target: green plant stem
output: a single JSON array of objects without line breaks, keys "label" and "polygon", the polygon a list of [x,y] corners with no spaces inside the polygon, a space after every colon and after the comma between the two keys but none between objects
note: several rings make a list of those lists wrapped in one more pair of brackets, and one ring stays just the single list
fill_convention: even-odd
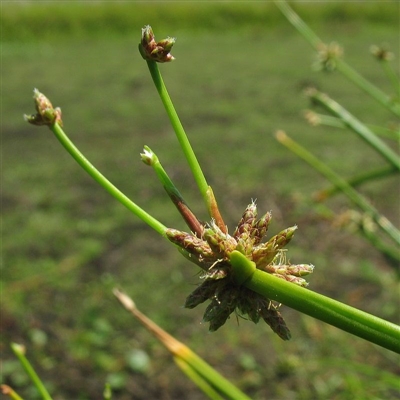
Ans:
[{"label": "green plant stem", "polygon": [[220,393],[227,399],[238,400],[251,400],[246,395],[220,374],[187,346],[180,342],[156,324],[144,314],[138,310],[132,299],[124,293],[115,288],[113,292],[124,308],[129,311],[132,315],[168,349],[173,356],[180,359],[192,369],[192,372],[199,376]]},{"label": "green plant stem", "polygon": [[10,386],[4,384],[0,386],[0,389],[3,394],[8,396],[13,400],[23,400],[23,398],[16,393]]},{"label": "green plant stem", "polygon": [[25,352],[24,347],[16,343],[12,343],[10,347],[19,360],[26,372],[44,400],[53,400],[44,385],[28,360],[25,356]]},{"label": "green plant stem", "polygon": [[[312,124],[310,125],[316,126],[321,125],[345,129],[349,128],[347,126],[340,118],[308,111],[308,113],[312,114],[312,118],[315,118],[316,122],[315,123],[311,121],[311,118],[305,118]],[[390,139],[396,140],[400,140],[400,131],[375,125],[367,124],[365,126],[372,131],[377,135]]]},{"label": "green plant stem", "polygon": [[63,146],[78,163],[89,175],[116,199],[133,213],[157,232],[164,237],[166,237],[165,233],[167,228],[157,220],[133,202],[124,194],[118,189],[93,166],[83,155],[67,136],[59,124],[56,123],[49,127]]},{"label": "green plant stem", "polygon": [[336,186],[354,203],[362,210],[373,219],[380,228],[400,246],[400,232],[387,218],[383,216],[361,195],[353,188],[349,185],[347,181],[334,172],[329,166],[313,155],[300,145],[286,135],[283,131],[279,131],[276,135],[278,141],[284,145],[293,152],[309,164],[328,179],[332,183]]},{"label": "green plant stem", "polygon": [[388,60],[382,60],[382,66],[386,74],[392,85],[398,100],[400,97],[400,80],[398,76],[397,76],[390,63]]},{"label": "green plant stem", "polygon": [[[384,166],[371,171],[368,171],[359,175],[353,177],[347,180],[347,182],[350,186],[355,187],[372,180],[385,177],[398,172],[391,166]],[[325,199],[339,192],[341,190],[336,186],[332,186],[332,187],[322,190],[315,196],[319,199]]]},{"label": "green plant stem", "polygon": [[214,390],[214,388],[200,375],[186,362],[182,358],[178,357],[174,357],[174,361],[184,374],[202,390],[210,399],[215,400],[224,400],[224,398],[220,396],[218,392]]},{"label": "green plant stem", "polygon": [[[377,235],[375,231],[361,227],[358,231],[364,238],[371,242],[374,247],[393,261],[394,267],[400,274],[399,262],[400,264],[400,252],[398,246],[392,247],[388,245]],[[317,212],[323,219],[328,219],[332,221],[336,219],[337,215],[328,207],[320,203],[314,204]]]},{"label": "green plant stem", "polygon": [[340,72],[359,87],[389,110],[398,117],[400,117],[400,104],[384,93],[374,85],[364,78],[360,74],[344,61],[338,58],[337,63],[337,70]]},{"label": "green plant stem", "polygon": [[[390,96],[387,95],[374,85],[364,78],[344,61],[338,58],[335,60],[337,70],[359,87],[397,116],[400,116],[400,104],[392,100]],[[277,6],[292,25],[297,29],[316,51],[319,51],[323,42],[293,10],[284,0],[274,0]]]},{"label": "green plant stem", "polygon": [[176,134],[177,138],[186,158],[196,182],[202,196],[209,209],[209,200],[207,194],[208,184],[186,134],[174,107],[167,90],[156,62],[155,61],[147,60],[147,64],[154,83],[164,106],[166,110],[171,123]]},{"label": "green plant stem", "polygon": [[178,210],[190,229],[200,237],[202,236],[203,230],[203,226],[187,205],[183,197],[166,172],[163,167],[157,156],[148,146],[144,146],[144,151],[141,155],[144,162],[152,167],[156,173],[159,180],[162,184],[168,195]]},{"label": "green plant stem", "polygon": [[[345,331],[400,354],[400,327],[394,324],[330,298],[291,283],[255,268],[254,272],[244,284],[248,288],[272,300],[276,301]],[[234,274],[239,273],[243,269],[248,269],[253,267],[245,264],[253,264],[244,255],[236,251],[231,254],[236,252],[235,259],[230,258]]]},{"label": "green plant stem", "polygon": [[309,94],[311,99],[321,105],[330,112],[342,120],[344,124],[356,133],[376,151],[388,162],[395,168],[400,171],[400,157],[394,152],[380,139],[360,121],[356,118],[338,103],[325,94],[313,89]]}]

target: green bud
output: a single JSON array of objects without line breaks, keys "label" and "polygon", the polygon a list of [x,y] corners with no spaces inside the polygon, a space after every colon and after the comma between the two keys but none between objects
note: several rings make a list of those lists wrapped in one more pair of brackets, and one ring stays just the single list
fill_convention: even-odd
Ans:
[{"label": "green bud", "polygon": [[147,146],[144,146],[143,153],[140,153],[141,158],[143,162],[147,165],[152,166],[158,159],[154,152]]}]

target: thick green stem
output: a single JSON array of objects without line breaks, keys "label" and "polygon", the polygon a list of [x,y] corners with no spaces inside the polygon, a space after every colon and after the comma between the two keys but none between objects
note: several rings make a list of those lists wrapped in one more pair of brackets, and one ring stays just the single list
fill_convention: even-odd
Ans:
[{"label": "thick green stem", "polygon": [[59,124],[55,123],[50,128],[62,145],[86,172],[97,182],[115,198],[127,208],[161,235],[166,237],[165,233],[167,228],[157,220],[133,202],[124,194],[118,189],[106,178],[88,161],[67,136]]},{"label": "thick green stem", "polygon": [[[244,284],[248,288],[264,296],[269,299],[276,301],[334,326],[345,331],[400,354],[400,327],[394,324],[352,307],[322,295],[273,276],[260,270],[256,269]],[[231,263],[235,274],[242,274],[241,270],[248,270],[253,268],[252,262],[239,252],[235,251],[235,257],[231,258]]]},{"label": "thick green stem", "polygon": [[201,168],[182,125],[171,100],[163,80],[157,64],[155,61],[147,60],[147,64],[154,83],[164,106],[167,112],[169,118],[181,147],[184,153],[191,170],[201,194],[209,209],[209,202],[207,194],[208,185]]}]

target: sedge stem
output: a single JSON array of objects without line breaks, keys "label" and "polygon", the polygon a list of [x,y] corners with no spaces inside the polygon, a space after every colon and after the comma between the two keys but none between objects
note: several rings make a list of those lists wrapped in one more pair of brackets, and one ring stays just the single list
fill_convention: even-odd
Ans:
[{"label": "sedge stem", "polygon": [[[244,283],[244,286],[264,296],[269,299],[276,301],[345,331],[400,354],[400,326],[392,323],[330,298],[281,279],[256,268],[254,271]],[[243,269],[249,269],[253,268],[251,261],[237,251],[233,251],[230,259],[234,274],[239,273]],[[233,252],[237,254],[232,258]]]},{"label": "sedge stem", "polygon": [[154,83],[165,108],[178,140],[186,158],[201,194],[209,210],[209,204],[207,195],[208,185],[199,163],[197,159],[175,109],[167,90],[157,64],[155,61],[147,60],[147,64]]},{"label": "sedge stem", "polygon": [[377,225],[390,237],[399,245],[400,243],[400,232],[387,218],[383,216],[369,203],[367,199],[360,194],[344,179],[333,171],[328,165],[312,154],[309,151],[289,137],[282,131],[277,131],[276,136],[277,140],[305,161],[325,177],[338,188],[355,204],[374,220]]},{"label": "sedge stem", "polygon": [[16,355],[25,371],[28,375],[33,383],[40,394],[43,400],[52,400],[52,399],[46,388],[42,382],[32,366],[28,360],[25,355],[25,347],[16,343],[12,343],[11,348],[15,355]]},{"label": "sedge stem", "polygon": [[49,127],[63,146],[78,163],[89,175],[116,199],[133,213],[157,232],[164,237],[166,237],[165,233],[167,229],[165,226],[133,202],[123,193],[117,188],[103,175],[92,165],[67,136],[59,124],[55,123]]}]

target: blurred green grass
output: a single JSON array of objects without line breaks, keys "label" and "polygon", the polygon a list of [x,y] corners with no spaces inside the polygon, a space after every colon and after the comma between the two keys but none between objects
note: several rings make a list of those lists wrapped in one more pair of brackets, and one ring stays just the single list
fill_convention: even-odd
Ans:
[{"label": "blurred green grass", "polygon": [[[341,77],[311,72],[312,54],[308,46],[270,5],[198,5],[178,4],[174,6],[146,4],[62,5],[38,3],[32,9],[4,3],[2,57],[3,90],[2,113],[2,245],[4,264],[2,273],[4,380],[17,386],[27,398],[35,398],[8,349],[9,340],[27,344],[29,356],[53,392],[64,398],[99,399],[105,379],[113,381],[117,399],[191,399],[204,398],[177,371],[165,351],[114,302],[110,289],[119,285],[134,298],[140,309],[191,347],[255,399],[274,398],[297,399],[398,398],[391,374],[399,371],[396,359],[388,352],[285,308],[283,313],[293,334],[293,341],[283,344],[267,327],[232,318],[219,332],[210,335],[201,321],[202,309],[186,310],[180,307],[198,280],[197,271],[172,248],[92,182],[46,130],[26,125],[21,114],[33,112],[31,93],[36,86],[63,110],[65,130],[89,159],[122,190],[169,227],[185,228],[150,169],[140,162],[139,154],[145,143],[154,150],[195,211],[206,218],[203,207],[137,47],[142,25],[151,22],[157,36],[179,36],[173,52],[176,62],[161,67],[169,91],[231,230],[251,198],[257,198],[260,212],[273,210],[272,234],[296,222],[300,228],[289,248],[291,262],[310,262],[317,266],[309,288],[396,322],[398,284],[385,260],[363,240],[338,230],[318,218],[301,201],[323,185],[325,181],[274,141],[272,132],[281,127],[344,175],[382,163],[366,146],[346,132],[307,126],[300,114],[308,105],[301,91],[309,82],[318,86],[367,122],[383,123],[392,117]],[[322,5],[305,9],[323,38],[344,44],[346,59],[382,89],[390,92],[388,81],[367,52],[371,44],[389,42],[394,50],[398,45],[392,4],[379,2],[366,5]],[[362,188],[384,214],[398,224],[397,181],[392,178]],[[147,368],[137,370],[131,360],[132,350],[143,350],[151,357]],[[330,202],[337,211],[346,208],[346,201],[339,198]],[[374,21],[372,9],[387,17]],[[218,20],[224,28],[217,32]]]}]

